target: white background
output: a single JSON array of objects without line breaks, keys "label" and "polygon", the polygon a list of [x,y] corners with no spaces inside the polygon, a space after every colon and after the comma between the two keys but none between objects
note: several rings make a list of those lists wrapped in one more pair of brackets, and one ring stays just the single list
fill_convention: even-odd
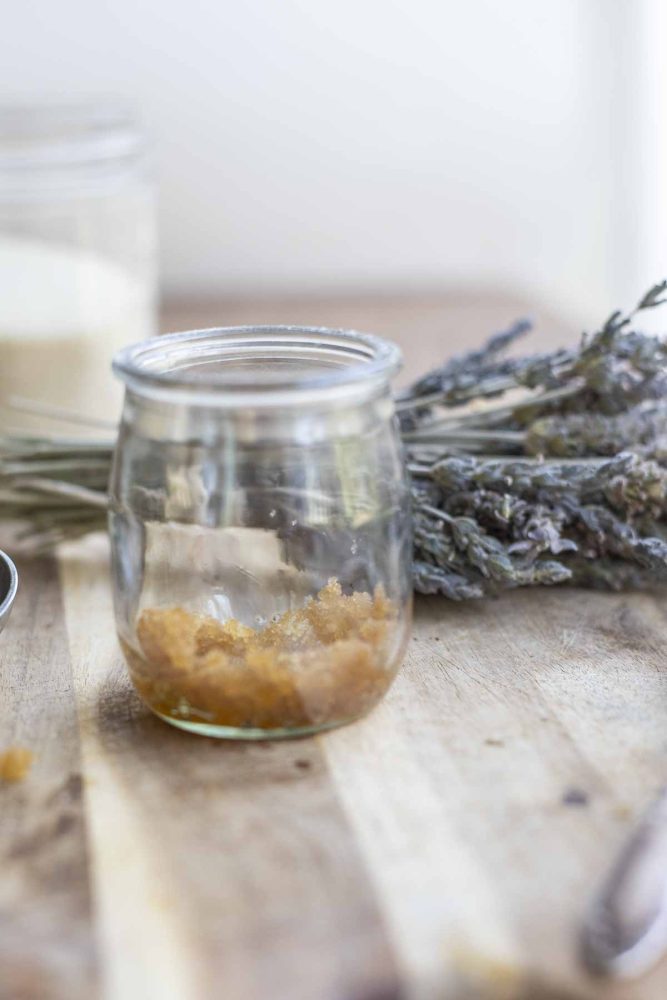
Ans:
[{"label": "white background", "polygon": [[66,96],[116,92],[133,100],[156,140],[160,164],[163,273],[167,293],[199,294],[335,289],[504,288],[536,295],[585,323],[637,294],[667,266],[664,157],[665,70],[658,26],[666,17],[662,0],[280,0],[188,0],[69,0],[5,3],[0,48],[0,89],[4,97],[47,92]]}]

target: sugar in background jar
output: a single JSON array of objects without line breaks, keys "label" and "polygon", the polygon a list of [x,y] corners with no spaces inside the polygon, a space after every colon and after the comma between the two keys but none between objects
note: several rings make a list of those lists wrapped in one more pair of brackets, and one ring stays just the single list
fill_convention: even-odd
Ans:
[{"label": "sugar in background jar", "polygon": [[[121,394],[110,373],[110,360],[120,347],[156,333],[156,249],[154,187],[144,135],[127,112],[109,103],[66,104],[61,103],[0,105],[0,406],[10,396],[23,397],[49,407],[60,407],[90,417],[114,421],[120,413]],[[1,422],[36,430],[40,421],[28,416],[0,411]]]},{"label": "sugar in background jar", "polygon": [[409,493],[389,382],[401,363],[398,349],[380,339],[355,332],[297,327],[243,327],[171,335],[131,347],[117,355],[114,368],[127,390],[112,476],[110,521],[115,608],[118,633],[136,689],[154,712],[176,726],[215,737],[254,738],[299,735],[346,723],[368,712],[386,692],[402,660],[411,618]]}]

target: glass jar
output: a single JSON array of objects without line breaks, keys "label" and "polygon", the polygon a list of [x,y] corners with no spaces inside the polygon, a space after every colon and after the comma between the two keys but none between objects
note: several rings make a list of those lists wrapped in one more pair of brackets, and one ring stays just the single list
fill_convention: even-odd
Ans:
[{"label": "glass jar", "polygon": [[[115,107],[96,104],[61,104],[0,106],[0,405],[10,397],[22,397],[52,409],[66,409],[90,419],[117,420],[122,396],[109,371],[112,357],[120,347],[156,333],[156,247],[154,190],[144,137],[127,113]],[[41,419],[14,413],[0,415],[1,422],[27,429],[39,429]]]},{"label": "glass jar", "polygon": [[368,712],[386,692],[401,662],[411,619],[409,492],[389,381],[400,365],[399,349],[375,337],[347,331],[292,327],[242,327],[169,335],[128,348],[117,356],[113,367],[126,386],[124,411],[112,473],[110,527],[117,630],[135,688],[153,712],[178,727],[211,736],[252,739],[306,734],[346,723]]}]

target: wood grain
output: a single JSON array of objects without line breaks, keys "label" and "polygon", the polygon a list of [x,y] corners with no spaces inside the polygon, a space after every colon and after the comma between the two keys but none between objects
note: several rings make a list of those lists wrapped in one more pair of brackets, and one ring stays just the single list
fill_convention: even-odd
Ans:
[{"label": "wood grain", "polygon": [[95,947],[89,888],[89,873],[83,809],[83,790],[78,729],[69,655],[55,564],[46,560],[19,561],[20,595],[0,645],[0,746],[19,745],[30,747],[37,759],[25,782],[0,785],[0,999],[5,1000],[87,1000],[95,993]]},{"label": "wood grain", "polygon": [[[98,539],[63,553],[61,562],[84,756],[90,760],[92,812],[107,821],[92,821],[91,838],[105,936],[113,948],[106,971],[109,995],[127,1000],[145,997],[212,997],[224,985],[224,997],[253,1000],[273,995],[301,1000],[398,996],[397,974],[380,912],[355,839],[342,810],[319,745],[311,740],[247,746],[188,736],[153,718],[134,695],[117,647],[111,612],[110,588]],[[119,864],[130,865],[131,873],[119,871]]]},{"label": "wood grain", "polygon": [[[376,881],[407,978],[431,997],[444,980],[455,995],[542,997],[557,989],[562,996],[664,998],[667,980],[664,967],[643,983],[615,989],[589,981],[577,966],[576,931],[587,899],[634,818],[664,779],[667,678],[656,633],[662,626],[661,606],[654,598],[554,592],[505,595],[502,599],[462,607],[431,600],[419,600],[415,634],[405,667],[389,696],[372,717],[348,731],[326,736],[327,756]],[[567,805],[563,798],[575,788],[589,799],[585,805]]]},{"label": "wood grain", "polygon": [[[640,982],[613,986],[588,978],[578,963],[576,932],[593,889],[640,812],[664,780],[667,761],[667,601],[655,595],[601,595],[564,590],[520,593],[464,606],[420,599],[406,664],[385,701],[363,722],[313,739],[265,746],[229,745],[176,732],[146,713],[129,685],[113,630],[105,539],[96,538],[61,551],[58,576],[51,561],[22,562],[20,594],[10,626],[0,640],[0,747],[17,742],[34,749],[38,762],[23,784],[0,786],[0,1000],[265,1000],[665,1000],[667,964]],[[244,301],[187,306],[165,326],[272,321],[352,325],[392,335],[409,351],[409,372],[425,367],[425,359],[464,347],[525,308],[525,302],[464,297],[411,300],[380,299]],[[557,322],[549,322],[541,343],[563,339]]]}]

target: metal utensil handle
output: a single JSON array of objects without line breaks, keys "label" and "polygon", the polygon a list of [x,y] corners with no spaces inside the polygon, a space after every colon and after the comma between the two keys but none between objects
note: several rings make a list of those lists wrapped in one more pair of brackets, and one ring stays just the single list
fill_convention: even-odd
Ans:
[{"label": "metal utensil handle", "polygon": [[618,978],[633,978],[645,972],[657,962],[667,950],[667,785],[661,791],[622,850],[589,911],[582,929],[583,960],[590,970]]}]

